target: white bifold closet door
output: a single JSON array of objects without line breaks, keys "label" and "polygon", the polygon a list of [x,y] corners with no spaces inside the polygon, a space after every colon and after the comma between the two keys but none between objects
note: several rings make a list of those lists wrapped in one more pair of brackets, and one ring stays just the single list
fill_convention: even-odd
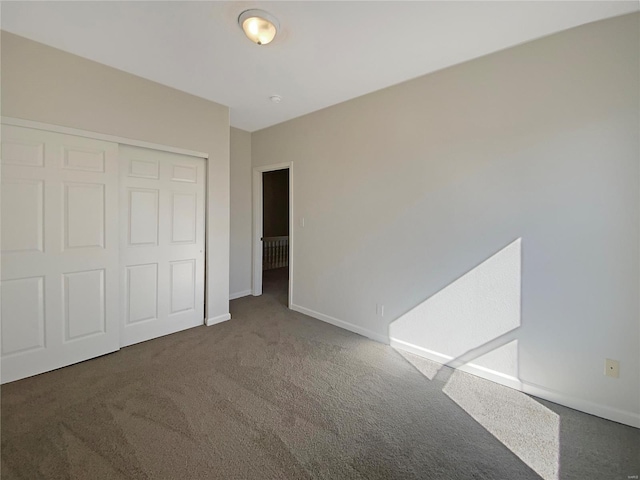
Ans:
[{"label": "white bifold closet door", "polygon": [[120,233],[122,346],[129,345],[199,325],[204,324],[205,178],[206,160],[193,157],[129,146],[120,145]]},{"label": "white bifold closet door", "polygon": [[0,290],[2,297],[0,339],[1,374],[3,383],[51,370],[117,350],[120,345],[119,329],[118,186],[118,144],[33,129],[2,125],[1,150],[2,173],[1,196],[1,241],[2,257]]}]

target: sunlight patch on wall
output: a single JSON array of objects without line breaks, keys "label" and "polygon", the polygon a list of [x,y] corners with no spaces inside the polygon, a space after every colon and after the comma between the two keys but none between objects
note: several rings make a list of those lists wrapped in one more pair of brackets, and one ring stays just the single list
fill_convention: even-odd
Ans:
[{"label": "sunlight patch on wall", "polygon": [[559,416],[522,392],[458,371],[454,371],[442,391],[545,480],[555,480],[559,479],[560,425]]},{"label": "sunlight patch on wall", "polygon": [[521,324],[521,238],[514,241],[397,319],[389,325],[389,334],[392,345],[407,349],[415,353],[452,366],[458,367],[471,361],[484,368],[495,368],[499,373],[517,378],[517,348],[500,348],[517,338],[516,330]]},{"label": "sunlight patch on wall", "polygon": [[469,366],[477,368],[484,368],[490,371],[499,372],[507,377],[514,378],[518,378],[518,341],[514,340],[506,344],[491,350],[484,354],[473,359]]}]

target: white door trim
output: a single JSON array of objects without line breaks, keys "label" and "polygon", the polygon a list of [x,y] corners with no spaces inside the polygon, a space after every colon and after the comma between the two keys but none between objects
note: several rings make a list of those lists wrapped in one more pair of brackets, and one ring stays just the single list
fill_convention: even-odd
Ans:
[{"label": "white door trim", "polygon": [[263,215],[263,189],[262,174],[266,172],[285,169],[289,170],[289,279],[288,305],[289,309],[293,303],[293,249],[294,245],[293,214],[293,162],[275,164],[253,168],[253,239],[252,243],[253,255],[252,295],[257,296],[262,295],[262,245]]},{"label": "white door trim", "polygon": [[74,128],[38,122],[10,117],[2,116],[1,121],[2,124],[60,133],[110,142],[172,153],[202,158],[208,160],[209,156],[207,153],[199,152],[190,150],[131,139],[117,136],[82,130]]}]

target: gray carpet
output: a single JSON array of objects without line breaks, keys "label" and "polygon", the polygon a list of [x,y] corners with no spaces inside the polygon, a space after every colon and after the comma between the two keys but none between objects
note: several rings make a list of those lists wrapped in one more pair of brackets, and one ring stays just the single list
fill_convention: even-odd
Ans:
[{"label": "gray carpet", "polygon": [[[201,327],[122,349],[117,353],[2,386],[2,478],[11,479],[317,479],[531,479],[542,478],[511,450],[515,450],[541,473],[565,479],[623,479],[639,474],[640,431],[529,397],[509,389],[444,368],[286,309],[286,287],[278,280],[282,272],[266,272],[264,296],[239,298],[231,303],[233,320],[213,327]],[[551,449],[552,456],[542,458],[537,453]],[[556,430],[543,423],[557,419]],[[544,438],[551,431],[559,438]]]}]

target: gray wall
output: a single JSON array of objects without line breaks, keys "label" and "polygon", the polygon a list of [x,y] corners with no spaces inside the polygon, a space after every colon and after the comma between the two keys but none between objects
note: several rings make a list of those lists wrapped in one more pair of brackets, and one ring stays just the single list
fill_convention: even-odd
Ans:
[{"label": "gray wall", "polygon": [[212,319],[228,313],[229,275],[229,112],[227,107],[161,85],[6,32],[1,33],[1,99],[2,115],[74,128],[208,153],[207,244],[207,317]]},{"label": "gray wall", "polygon": [[[491,377],[521,382],[520,388],[605,417],[640,426],[639,305],[639,67],[639,16],[634,14],[576,28],[431,74],[252,134],[252,162],[257,166],[294,161],[294,304],[297,309],[384,341],[390,336],[431,358],[454,359],[467,355]],[[605,357],[621,360],[620,380],[603,376]],[[376,304],[384,305],[384,317],[376,313]]]},{"label": "gray wall", "polygon": [[289,232],[289,169],[266,172],[263,173],[263,237],[288,236]]},{"label": "gray wall", "polygon": [[231,128],[230,137],[231,142],[230,147],[230,193],[231,203],[230,240],[230,297],[235,298],[240,296],[251,294],[251,276],[252,254],[251,242],[252,222],[252,202],[251,133],[235,128]]}]

